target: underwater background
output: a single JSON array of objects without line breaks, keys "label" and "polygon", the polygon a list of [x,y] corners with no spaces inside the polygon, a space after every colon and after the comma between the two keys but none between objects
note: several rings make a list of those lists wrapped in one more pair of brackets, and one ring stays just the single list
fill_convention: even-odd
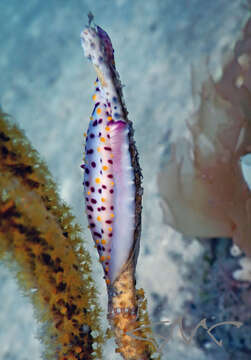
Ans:
[{"label": "underwater background", "polygon": [[[94,267],[93,272],[100,295],[100,301],[104,309],[104,329],[108,326],[106,322],[107,298],[102,269],[87,226],[83,197],[83,173],[80,167],[83,155],[83,133],[87,128],[92,105],[93,84],[97,75],[84,57],[80,44],[80,32],[88,22],[87,14],[90,10],[94,15],[94,21],[108,33],[114,45],[116,66],[123,85],[125,103],[135,130],[135,139],[144,178],[143,183],[144,191],[141,245],[137,268],[137,287],[144,288],[148,301],[149,314],[152,321],[175,320],[181,314],[185,319],[191,316],[184,304],[193,303],[194,293],[201,280],[201,255],[208,245],[193,239],[187,239],[164,224],[157,183],[157,178],[168,140],[168,130],[172,129],[174,136],[183,133],[185,120],[193,110],[191,86],[191,64],[197,64],[208,56],[210,71],[214,74],[219,73],[224,57],[233,47],[249,14],[243,0],[175,0],[130,0],[68,1],[64,0],[38,1],[0,0],[0,44],[1,48],[0,65],[0,107],[13,117],[46,162],[58,185],[61,197],[72,207],[72,211],[81,225],[91,253]],[[0,269],[0,360],[20,360],[41,359],[42,345],[36,338],[39,327],[34,318],[31,304],[18,288],[15,278],[2,263]],[[223,338],[224,349],[203,338],[189,345],[184,344],[177,330],[163,351],[163,359],[233,359],[250,359],[251,344],[248,339]],[[214,323],[218,320],[213,304],[206,308],[206,313],[199,308],[193,322],[193,327],[204,317],[216,316]],[[105,359],[120,359],[119,355],[114,353],[115,343],[111,340],[106,344],[104,353]],[[216,292],[213,287],[207,291]],[[240,329],[236,329],[236,338]]]}]

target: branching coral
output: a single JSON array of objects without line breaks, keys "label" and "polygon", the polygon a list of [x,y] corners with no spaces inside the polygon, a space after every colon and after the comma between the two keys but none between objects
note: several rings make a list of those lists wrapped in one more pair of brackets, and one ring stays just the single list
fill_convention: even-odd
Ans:
[{"label": "branching coral", "polygon": [[54,184],[46,167],[21,131],[14,125],[9,122],[6,115],[1,112],[0,117],[0,248],[2,257],[8,252],[11,256],[11,260],[17,263],[19,269],[17,275],[20,285],[31,298],[36,310],[36,316],[44,325],[42,340],[45,345],[45,359],[71,360],[90,359],[94,356],[92,345],[97,342],[96,354],[99,359],[101,355],[100,345],[104,341],[99,323],[100,311],[97,300],[97,294],[91,275],[91,264],[89,255],[82,245],[82,240],[79,235],[80,229],[74,222],[68,207],[59,200]]},{"label": "branching coral", "polygon": [[[235,242],[247,255],[251,255],[251,192],[243,176],[240,164],[240,158],[251,152],[251,121],[250,117],[251,109],[251,20],[249,19],[244,29],[242,37],[235,46],[233,55],[224,67],[221,79],[216,82],[210,76],[202,85],[200,96],[200,104],[198,110],[193,117],[187,124],[191,137],[189,141],[185,139],[178,139],[171,147],[171,158],[161,171],[158,179],[160,192],[162,196],[166,220],[172,227],[187,235],[203,237],[232,237]],[[196,89],[195,79],[192,87]]]}]

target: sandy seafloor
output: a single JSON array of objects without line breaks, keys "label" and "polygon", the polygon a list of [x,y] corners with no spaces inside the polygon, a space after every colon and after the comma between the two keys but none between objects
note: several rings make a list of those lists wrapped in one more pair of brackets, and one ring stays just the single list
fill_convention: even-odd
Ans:
[{"label": "sandy seafloor", "polygon": [[[88,229],[84,210],[81,163],[83,148],[83,132],[87,129],[89,116],[93,106],[91,98],[94,88],[95,72],[84,57],[80,44],[80,32],[87,22],[87,13],[91,10],[95,16],[95,22],[105,29],[113,41],[116,63],[124,88],[124,95],[130,118],[134,123],[135,137],[144,178],[143,224],[140,254],[137,269],[137,287],[144,287],[148,300],[150,317],[154,318],[158,312],[158,304],[162,304],[161,319],[175,319],[182,311],[182,303],[191,295],[181,290],[184,285],[185,263],[190,263],[201,250],[201,245],[196,240],[182,241],[181,235],[163,224],[156,179],[165,142],[165,133],[171,125],[176,133],[182,133],[185,118],[192,112],[190,68],[192,64],[206,56],[210,56],[210,67],[212,72],[219,70],[223,53],[232,48],[247,17],[247,11],[240,0],[99,0],[54,0],[50,1],[28,0],[0,0],[0,104],[4,111],[10,113],[46,161],[58,185],[61,196],[72,207],[72,211],[83,228]],[[39,327],[34,318],[32,307],[28,299],[22,296],[14,278],[2,264],[0,270],[0,360],[26,360],[41,359],[42,346],[36,338]],[[166,347],[163,359],[210,359],[194,344],[185,346],[178,335]],[[101,270],[89,231],[85,230],[84,234],[93,258],[94,274],[100,293],[101,302],[106,310],[106,293]],[[120,359],[119,355],[114,353],[114,344],[111,340],[104,348],[104,359]],[[171,253],[179,254],[179,261],[173,257]]]}]

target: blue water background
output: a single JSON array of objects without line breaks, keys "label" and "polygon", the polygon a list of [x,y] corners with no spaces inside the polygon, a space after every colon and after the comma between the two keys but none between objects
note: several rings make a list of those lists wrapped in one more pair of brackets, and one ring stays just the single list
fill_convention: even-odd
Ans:
[{"label": "blue water background", "polygon": [[[143,224],[141,248],[137,271],[138,286],[145,289],[149,301],[150,316],[158,310],[158,300],[166,301],[166,310],[163,316],[172,317],[179,312],[186,294],[178,292],[183,283],[182,266],[169,257],[170,248],[182,254],[183,246],[179,235],[163,224],[156,179],[165,143],[165,134],[171,125],[176,133],[184,131],[184,122],[192,110],[190,67],[193,63],[209,55],[211,72],[216,72],[220,67],[222,55],[233,46],[247,17],[247,13],[240,0],[144,0],[104,0],[42,1],[0,0],[0,104],[5,112],[11,114],[47,163],[52,174],[59,187],[60,194],[72,207],[72,211],[84,229],[87,225],[82,194],[82,172],[80,168],[83,151],[83,137],[93,105],[91,99],[94,87],[95,74],[90,64],[84,57],[80,44],[80,33],[87,22],[87,13],[93,11],[95,22],[107,31],[113,42],[117,67],[124,87],[124,95],[130,118],[134,123],[136,143],[139,151],[144,180]],[[2,300],[0,310],[0,360],[21,360],[40,359],[42,347],[35,337],[38,327],[35,321],[29,300],[22,296],[13,277],[4,266],[0,267],[0,296]],[[204,355],[194,346],[187,348],[178,340],[173,340],[162,359],[204,359]],[[95,265],[94,273],[100,293],[101,303],[106,309],[106,293],[102,278],[102,270],[97,261],[97,256],[89,232],[85,230],[84,234]],[[114,345],[111,340],[107,345],[105,359],[120,359],[114,353]],[[193,241],[186,250],[187,259],[201,251]]]}]

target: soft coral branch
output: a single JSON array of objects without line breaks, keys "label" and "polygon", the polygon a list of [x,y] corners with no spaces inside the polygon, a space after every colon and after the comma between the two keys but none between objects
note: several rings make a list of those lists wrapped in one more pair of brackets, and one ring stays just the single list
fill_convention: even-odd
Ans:
[{"label": "soft coral branch", "polygon": [[89,255],[82,245],[82,240],[79,235],[80,229],[74,222],[68,207],[59,200],[54,184],[46,167],[20,130],[9,122],[6,115],[0,112],[0,253],[2,257],[8,252],[11,256],[11,260],[18,265],[17,277],[21,286],[31,298],[36,310],[36,316],[44,326],[42,340],[45,346],[45,359],[71,360],[90,359],[94,357],[92,345],[97,342],[96,357],[101,358],[101,345],[103,341],[99,318],[101,313],[97,300],[97,293],[91,275],[91,264]]}]

